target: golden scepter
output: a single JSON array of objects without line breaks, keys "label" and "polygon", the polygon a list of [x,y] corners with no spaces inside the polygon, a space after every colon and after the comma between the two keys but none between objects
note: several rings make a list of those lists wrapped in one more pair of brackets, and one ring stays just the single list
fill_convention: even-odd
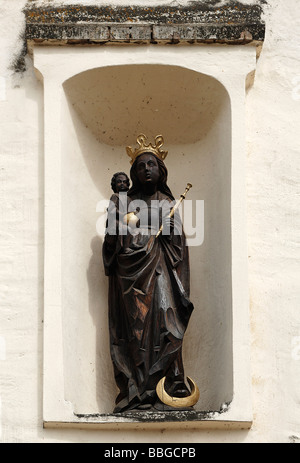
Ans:
[{"label": "golden scepter", "polygon": [[[176,211],[180,205],[183,200],[184,200],[187,193],[190,189],[192,186],[192,184],[191,183],[187,183],[187,186],[184,193],[182,194],[181,194],[180,198],[174,206],[170,212],[169,216],[168,216],[169,218],[173,217]],[[156,233],[156,238],[160,235],[163,229],[163,225],[161,225],[161,226],[157,234]]]}]

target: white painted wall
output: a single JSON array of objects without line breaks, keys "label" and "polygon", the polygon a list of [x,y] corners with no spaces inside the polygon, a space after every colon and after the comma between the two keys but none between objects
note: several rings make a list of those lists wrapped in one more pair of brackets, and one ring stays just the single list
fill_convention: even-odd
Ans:
[{"label": "white painted wall", "polygon": [[[300,113],[300,16],[296,0],[289,0],[289,6],[282,0],[271,0],[266,12],[267,31],[265,43],[257,67],[255,81],[247,96],[248,207],[249,286],[251,301],[251,325],[254,423],[250,431],[190,431],[178,434],[174,431],[139,431],[139,439],[144,442],[238,442],[292,442],[300,439],[300,412],[299,408],[300,364],[299,287],[298,246],[299,214],[297,201],[299,192],[299,171],[297,167],[299,145],[298,124]],[[19,36],[23,27],[22,8],[26,2],[22,0],[1,0],[0,5],[1,45],[0,56],[0,129],[1,135],[0,200],[0,296],[0,438],[4,442],[106,442],[114,438],[110,431],[98,432],[42,429],[43,271],[44,230],[43,201],[43,88],[34,75],[31,61],[27,57],[27,71],[21,75],[14,75],[8,68],[21,47]],[[137,432],[123,430],[118,434],[118,441],[137,442]]]}]

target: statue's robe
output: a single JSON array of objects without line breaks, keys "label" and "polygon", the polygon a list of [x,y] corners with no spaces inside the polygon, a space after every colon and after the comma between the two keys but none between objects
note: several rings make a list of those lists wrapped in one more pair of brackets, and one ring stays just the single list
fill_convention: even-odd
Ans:
[{"label": "statue's robe", "polygon": [[[162,234],[156,238],[152,219],[157,211],[153,210],[153,199],[160,201],[166,200],[171,205],[171,198],[158,191],[153,197],[145,197],[140,194],[126,199],[129,205],[134,200],[141,199],[149,204],[140,210],[141,224],[140,233],[136,235],[128,234],[123,236],[124,228],[118,195],[113,195],[108,210],[108,221],[116,216],[118,233],[114,235],[107,229],[103,246],[103,260],[106,273],[109,277],[109,315],[110,345],[116,383],[120,391],[116,401],[115,412],[121,412],[127,409],[133,409],[157,402],[156,385],[161,378],[166,376],[166,385],[168,393],[176,395],[176,389],[181,389],[184,384],[184,375],[182,357],[182,342],[193,307],[189,299],[189,258],[184,233],[179,234],[175,231],[181,228],[176,215],[175,226],[168,235]],[[163,213],[160,207],[160,220],[154,226],[161,226]],[[148,227],[141,218],[148,214]]]}]

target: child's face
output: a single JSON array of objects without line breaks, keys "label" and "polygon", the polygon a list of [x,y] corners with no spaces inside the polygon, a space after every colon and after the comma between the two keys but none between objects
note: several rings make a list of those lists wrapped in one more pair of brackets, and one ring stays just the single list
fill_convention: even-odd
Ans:
[{"label": "child's face", "polygon": [[121,192],[128,191],[128,181],[127,177],[123,175],[118,175],[116,179],[116,189],[117,193]]}]

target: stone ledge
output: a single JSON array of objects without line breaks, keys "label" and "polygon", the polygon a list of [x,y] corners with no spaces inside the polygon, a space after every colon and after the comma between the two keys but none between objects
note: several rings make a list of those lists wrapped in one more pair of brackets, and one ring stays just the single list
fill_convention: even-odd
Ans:
[{"label": "stone ledge", "polygon": [[210,2],[198,2],[194,5],[182,7],[166,7],[162,6],[150,8],[132,7],[109,7],[73,5],[62,7],[40,7],[28,2],[24,11],[26,20],[25,38],[30,41],[37,42],[66,41],[70,43],[113,43],[117,42],[132,43],[140,42],[147,43],[177,43],[181,42],[200,43],[209,43],[213,42],[239,44],[252,42],[263,41],[265,34],[265,25],[261,18],[263,10],[261,5],[245,5],[235,1],[230,1],[221,7],[217,7]]},{"label": "stone ledge", "polygon": [[172,43],[186,42],[193,43],[212,43],[210,42],[243,44],[263,40],[260,29],[255,25],[199,25],[155,25],[151,26],[147,25],[136,25],[132,26],[122,25],[100,25],[96,24],[82,25],[69,25],[43,24],[42,26],[34,24],[28,24],[26,30],[26,39],[36,42],[67,41],[73,42],[107,43],[122,42],[133,43],[140,42],[159,43],[163,42]]},{"label": "stone ledge", "polygon": [[226,417],[226,410],[222,412],[179,411],[169,412],[129,412],[122,414],[74,414],[74,419],[69,421],[50,421],[44,420],[43,424],[44,428],[70,428],[93,429],[107,429],[150,428],[159,429],[163,428],[174,429],[195,429],[199,428],[206,429],[250,429],[252,425],[252,420],[236,420]]}]

